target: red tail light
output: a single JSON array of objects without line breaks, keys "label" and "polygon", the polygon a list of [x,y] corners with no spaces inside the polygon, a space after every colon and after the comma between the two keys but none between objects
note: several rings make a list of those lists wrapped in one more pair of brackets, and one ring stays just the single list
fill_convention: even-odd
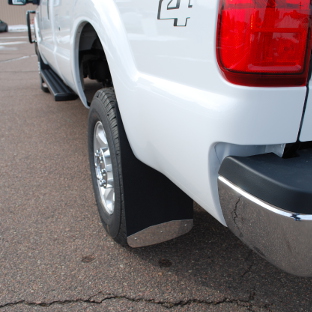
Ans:
[{"label": "red tail light", "polygon": [[218,62],[224,76],[227,80],[235,84],[250,86],[302,86],[306,84],[308,76],[311,44],[310,34],[311,22],[311,15],[310,0],[220,0],[220,6],[217,39],[217,52]]}]

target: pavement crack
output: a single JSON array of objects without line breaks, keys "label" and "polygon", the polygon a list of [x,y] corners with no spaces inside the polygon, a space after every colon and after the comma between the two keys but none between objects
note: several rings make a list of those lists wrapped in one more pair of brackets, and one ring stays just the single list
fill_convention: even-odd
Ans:
[{"label": "pavement crack", "polygon": [[[195,299],[191,299],[183,301],[165,301],[152,299],[138,298],[132,298],[127,296],[107,295],[103,294],[101,292],[89,298],[88,301],[95,303],[100,304],[106,301],[106,300],[117,299],[125,300],[133,302],[142,302],[149,303],[157,305],[160,305],[169,309],[176,307],[189,305],[195,303],[199,304],[216,305],[220,304],[229,300],[225,298],[219,301],[208,301]],[[99,300],[100,296],[103,298]]]},{"label": "pavement crack", "polygon": [[[247,268],[241,275],[242,278],[251,271],[254,264],[254,262],[252,258],[251,262]],[[250,250],[244,261],[246,262],[252,257],[253,253],[253,252],[254,251]]]},{"label": "pavement crack", "polygon": [[[86,299],[81,298],[66,300],[58,300],[47,302],[33,302],[22,300],[14,302],[10,302],[2,305],[0,305],[0,309],[7,307],[23,305],[28,306],[32,306],[49,307],[55,305],[64,305],[76,303],[102,304],[106,301],[115,299],[116,300],[125,300],[133,302],[142,302],[149,303],[162,306],[169,309],[177,307],[187,306],[193,304],[203,304],[216,306],[225,303],[230,303],[235,304],[238,306],[246,306],[249,301],[231,299],[225,298],[221,300],[217,301],[200,300],[196,299],[191,299],[183,301],[164,301],[151,299],[139,298],[133,298],[125,296],[119,295],[105,295],[101,292]],[[249,300],[252,300],[252,296],[250,296]],[[102,295],[101,299],[97,298]]]}]

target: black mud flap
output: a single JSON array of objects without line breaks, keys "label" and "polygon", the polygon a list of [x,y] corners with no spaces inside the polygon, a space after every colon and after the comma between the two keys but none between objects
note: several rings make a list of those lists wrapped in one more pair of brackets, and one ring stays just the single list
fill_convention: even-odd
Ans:
[{"label": "black mud flap", "polygon": [[162,174],[141,162],[134,156],[126,135],[121,118],[119,110],[117,108],[117,120],[120,142],[124,195],[125,210],[127,233],[127,241],[130,247],[140,247],[160,243],[174,238],[184,234],[190,231],[193,225],[193,200],[189,197],[166,177]]}]

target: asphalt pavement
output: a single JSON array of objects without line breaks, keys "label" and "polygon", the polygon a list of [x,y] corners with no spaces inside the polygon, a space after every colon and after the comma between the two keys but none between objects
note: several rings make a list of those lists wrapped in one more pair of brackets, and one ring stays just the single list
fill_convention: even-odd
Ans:
[{"label": "asphalt pavement", "polygon": [[245,247],[231,232],[216,221],[201,208],[195,204],[194,228],[190,233],[168,242],[146,248],[134,249],[121,247],[107,236],[100,222],[92,190],[87,154],[87,119],[88,111],[79,100],[64,102],[54,102],[52,96],[41,91],[34,47],[27,42],[27,33],[0,33],[0,237],[0,312],[31,311],[187,311],[197,312],[206,311],[297,311],[312,311],[312,279],[292,276],[279,270]]}]

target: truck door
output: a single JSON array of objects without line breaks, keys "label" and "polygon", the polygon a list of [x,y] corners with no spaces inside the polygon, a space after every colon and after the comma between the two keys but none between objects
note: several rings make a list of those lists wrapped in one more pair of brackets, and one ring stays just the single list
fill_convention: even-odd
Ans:
[{"label": "truck door", "polygon": [[[41,41],[40,44],[40,52],[44,60],[46,60],[51,68],[62,78],[66,84],[73,88],[72,83],[73,79],[72,78],[70,62],[70,39],[71,21],[72,21],[70,8],[73,8],[73,0],[42,0],[39,9],[39,17]],[[58,69],[62,68],[62,70]]]},{"label": "truck door", "polygon": [[74,7],[74,0],[49,0],[53,2],[54,22],[53,28],[55,40],[55,56],[58,68],[62,68],[61,77],[65,82],[68,85],[73,88],[72,82],[73,80],[71,66],[71,51],[70,47],[71,47],[70,41],[71,39],[72,19]]},{"label": "truck door", "polygon": [[39,25],[41,41],[39,43],[40,52],[44,60],[46,60],[52,68],[56,71],[57,67],[56,66],[55,55],[54,57],[55,44],[53,32],[53,6],[51,6],[53,0],[42,0],[39,7],[39,21],[38,19]]}]

